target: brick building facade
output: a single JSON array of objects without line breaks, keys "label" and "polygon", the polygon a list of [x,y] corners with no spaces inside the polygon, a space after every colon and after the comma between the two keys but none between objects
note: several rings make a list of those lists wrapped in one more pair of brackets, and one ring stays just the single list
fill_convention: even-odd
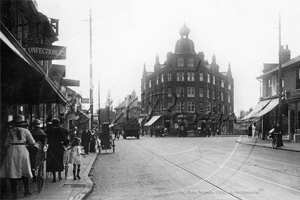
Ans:
[{"label": "brick building facade", "polygon": [[[233,121],[230,117],[234,109],[234,81],[229,64],[227,72],[219,72],[219,66],[216,61],[216,56],[214,55],[210,64],[206,59],[203,52],[196,53],[194,43],[188,36],[190,29],[184,25],[179,32],[181,37],[176,43],[174,53],[170,52],[167,53],[167,59],[162,65],[159,61],[158,55],[154,66],[154,72],[147,72],[145,66],[141,81],[141,98],[142,114],[153,115],[162,115],[161,122],[157,122],[162,126],[169,126],[167,122],[175,113],[180,113],[181,118],[186,119],[187,123],[191,122],[196,118],[203,120],[198,120],[198,126],[201,126],[201,122],[216,130],[222,128],[219,126],[224,126],[227,132],[231,133]],[[208,116],[207,113],[211,113],[209,119],[203,116]],[[174,127],[171,120],[170,128]]]}]

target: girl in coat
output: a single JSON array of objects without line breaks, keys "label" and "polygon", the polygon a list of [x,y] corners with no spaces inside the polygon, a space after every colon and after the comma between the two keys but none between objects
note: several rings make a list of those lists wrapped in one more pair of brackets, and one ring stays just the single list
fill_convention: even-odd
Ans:
[{"label": "girl in coat", "polygon": [[[81,163],[82,163],[82,156],[83,154],[81,150],[81,144],[80,146],[81,141],[80,138],[76,137],[75,137],[72,142],[71,145],[71,151],[69,163],[72,164],[73,164],[73,172],[74,180],[80,179],[81,177],[79,176]],[[76,169],[77,167],[77,171]]]}]

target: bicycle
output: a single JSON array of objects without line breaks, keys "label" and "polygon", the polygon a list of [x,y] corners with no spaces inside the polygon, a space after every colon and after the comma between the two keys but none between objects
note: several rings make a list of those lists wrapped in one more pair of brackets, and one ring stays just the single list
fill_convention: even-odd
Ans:
[{"label": "bicycle", "polygon": [[275,149],[277,148],[278,144],[278,134],[277,133],[273,133],[272,138],[272,148]]}]

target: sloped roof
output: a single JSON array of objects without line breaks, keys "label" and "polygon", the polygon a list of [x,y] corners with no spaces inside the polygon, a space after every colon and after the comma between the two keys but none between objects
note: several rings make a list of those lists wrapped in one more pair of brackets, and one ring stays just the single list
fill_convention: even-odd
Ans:
[{"label": "sloped roof", "polygon": [[149,76],[153,74],[155,72],[146,72],[147,74],[147,76]]},{"label": "sloped roof", "polygon": [[[139,101],[135,101],[135,103],[134,101],[130,107],[131,108],[140,108],[141,106],[141,102]],[[116,107],[114,108],[117,109],[125,109],[126,107],[126,101],[124,101],[121,103]]]},{"label": "sloped roof", "polygon": [[[287,62],[283,64],[282,65],[282,69],[292,65],[293,64],[298,63],[296,62],[300,62],[300,56],[298,56],[294,58]],[[256,79],[260,79],[279,70],[279,65],[277,64],[278,66],[273,69],[272,69],[269,71],[257,77]]]}]

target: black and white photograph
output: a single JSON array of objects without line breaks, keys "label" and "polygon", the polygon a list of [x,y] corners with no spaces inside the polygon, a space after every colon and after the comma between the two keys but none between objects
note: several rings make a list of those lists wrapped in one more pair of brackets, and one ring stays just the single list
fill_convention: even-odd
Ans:
[{"label": "black and white photograph", "polygon": [[300,0],[90,0],[0,0],[1,29],[0,42],[0,84],[1,88],[0,137],[1,158],[0,163],[0,199],[73,200],[216,200],[263,200],[298,200],[300,195]]}]

